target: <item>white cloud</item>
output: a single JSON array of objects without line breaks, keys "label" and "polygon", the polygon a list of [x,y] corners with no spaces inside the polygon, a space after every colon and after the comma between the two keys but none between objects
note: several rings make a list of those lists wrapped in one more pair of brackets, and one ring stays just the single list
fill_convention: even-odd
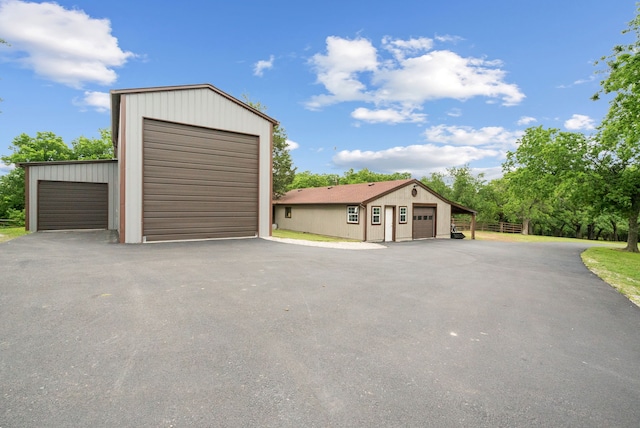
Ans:
[{"label": "white cloud", "polygon": [[327,93],[312,97],[306,104],[307,108],[318,109],[336,103],[348,101],[370,102],[376,105],[398,110],[416,108],[431,100],[447,98],[466,100],[478,96],[485,97],[490,101],[501,100],[503,105],[510,106],[520,103],[525,97],[516,84],[505,83],[506,74],[500,61],[461,56],[449,50],[432,50],[434,40],[426,38],[416,38],[405,40],[386,37],[382,39],[383,50],[390,52],[392,57],[386,59],[369,40],[359,38],[352,40],[330,35],[326,40],[326,54],[315,54],[310,62],[317,74],[317,82],[324,86]]},{"label": "white cloud", "polygon": [[335,165],[342,168],[351,168],[358,169],[367,168],[375,171],[386,172],[409,172],[415,176],[426,175],[433,171],[453,166],[462,165],[488,157],[495,157],[500,155],[499,151],[468,146],[457,147],[450,145],[439,146],[432,144],[403,146],[377,151],[345,150],[338,152],[332,159]]},{"label": "white cloud", "polygon": [[386,35],[382,40],[382,44],[383,48],[389,51],[394,57],[398,61],[404,60],[407,55],[414,55],[431,50],[433,46],[433,40],[428,38],[414,38],[407,40],[393,39]]},{"label": "white cloud", "polygon": [[363,107],[359,107],[350,114],[353,118],[364,122],[373,123],[387,123],[391,124],[402,123],[422,123],[426,121],[427,114],[414,113],[410,108],[403,111],[394,109],[385,109],[371,110]]},{"label": "white cloud", "polygon": [[457,126],[437,125],[426,129],[424,134],[427,141],[434,143],[446,144],[458,146],[482,146],[486,148],[497,149],[503,149],[514,147],[516,142],[522,135],[522,131],[510,131],[500,127],[485,127],[478,129],[466,126]]},{"label": "white cloud", "polygon": [[526,125],[528,125],[532,123],[537,122],[537,119],[533,117],[527,116],[523,116],[517,121],[517,125],[521,126]]},{"label": "white cloud", "polygon": [[82,100],[74,100],[74,105],[81,107],[89,107],[94,109],[99,112],[105,112],[110,111],[111,104],[110,103],[110,94],[105,92],[89,91],[85,91]]},{"label": "white cloud", "polygon": [[14,169],[15,169],[15,165],[14,164],[6,165],[4,163],[0,163],[0,176],[8,173]]},{"label": "white cloud", "polygon": [[271,54],[269,60],[260,60],[254,64],[254,75],[262,77],[264,73],[264,70],[268,70],[273,68],[274,60],[274,56],[272,55]]},{"label": "white cloud", "polygon": [[296,149],[299,148],[299,144],[291,140],[286,139],[286,146],[287,150],[291,151]]},{"label": "white cloud", "polygon": [[326,55],[317,53],[311,58],[310,62],[317,74],[317,82],[323,85],[330,94],[315,96],[306,104],[309,109],[317,109],[330,104],[347,101],[360,101],[372,99],[370,95],[365,92],[367,86],[359,80],[359,73],[375,71],[378,66],[376,50],[368,40],[362,39],[349,40],[333,36],[326,38],[327,51]]},{"label": "white cloud", "polygon": [[572,131],[581,130],[591,130],[595,129],[595,123],[593,119],[586,115],[574,114],[570,119],[566,120],[564,124],[565,128]]},{"label": "white cloud", "polygon": [[96,83],[102,85],[109,85],[116,81],[117,75],[114,68],[123,66],[134,54],[120,49],[117,39],[111,35],[111,25],[109,19],[96,19],[89,16],[83,11],[78,9],[69,10],[55,3],[48,2],[38,3],[15,0],[0,0],[0,26],[3,38],[9,42],[17,55],[12,60],[30,69],[43,78],[75,88],[81,88],[87,83]]},{"label": "white cloud", "polygon": [[508,84],[503,81],[507,73],[497,67],[499,63],[476,58],[464,58],[451,51],[433,51],[424,55],[403,60],[398,67],[381,70],[376,74],[374,82],[381,86],[377,96],[382,100],[418,104],[431,100],[449,98],[460,100],[464,100],[478,96],[482,96],[491,99],[501,98],[504,105],[510,106],[520,103],[524,96],[516,85]]}]

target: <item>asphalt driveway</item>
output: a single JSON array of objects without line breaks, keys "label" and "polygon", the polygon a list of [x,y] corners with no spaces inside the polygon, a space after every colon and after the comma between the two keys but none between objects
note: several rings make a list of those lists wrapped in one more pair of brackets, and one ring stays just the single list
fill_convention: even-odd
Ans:
[{"label": "asphalt driveway", "polygon": [[369,426],[460,427],[640,427],[640,309],[589,272],[579,260],[583,246],[568,244],[517,244],[462,240],[434,240],[393,244],[382,250],[358,251],[298,246],[256,239],[124,246],[112,243],[105,232],[31,234],[0,245],[0,427],[316,427]]}]

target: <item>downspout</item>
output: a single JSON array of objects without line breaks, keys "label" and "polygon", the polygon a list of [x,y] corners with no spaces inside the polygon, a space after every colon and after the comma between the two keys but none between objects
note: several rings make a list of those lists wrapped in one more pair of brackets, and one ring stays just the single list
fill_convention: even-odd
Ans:
[{"label": "downspout", "polygon": [[362,211],[363,211],[364,215],[358,218],[362,218],[364,219],[363,224],[363,238],[364,236],[363,242],[366,242],[367,240],[367,221],[366,210],[366,206],[365,206],[361,204],[359,206]]}]

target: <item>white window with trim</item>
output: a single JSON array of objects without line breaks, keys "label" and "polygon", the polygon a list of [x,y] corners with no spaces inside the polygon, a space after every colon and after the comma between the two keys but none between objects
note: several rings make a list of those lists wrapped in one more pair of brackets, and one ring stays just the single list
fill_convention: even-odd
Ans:
[{"label": "white window with trim", "polygon": [[400,224],[404,224],[407,223],[408,213],[408,207],[404,206],[400,206],[402,207],[399,207],[399,222]]},{"label": "white window with trim", "polygon": [[375,207],[372,207],[371,216],[371,224],[374,225],[380,225],[381,223],[381,207],[377,206],[373,206]]},{"label": "white window with trim", "polygon": [[347,223],[359,223],[359,207],[357,206],[347,206]]}]

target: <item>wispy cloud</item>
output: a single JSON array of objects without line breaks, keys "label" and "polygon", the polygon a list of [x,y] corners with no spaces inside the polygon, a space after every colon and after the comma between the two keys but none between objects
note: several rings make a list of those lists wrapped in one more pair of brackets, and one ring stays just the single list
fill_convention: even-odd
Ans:
[{"label": "wispy cloud", "polygon": [[265,70],[268,70],[273,68],[274,63],[275,59],[273,55],[270,55],[269,60],[261,60],[257,61],[254,65],[254,75],[257,76],[262,77],[264,73]]},{"label": "wispy cloud", "polygon": [[526,125],[528,125],[532,123],[537,122],[537,119],[533,117],[527,116],[523,116],[517,121],[517,125],[521,126]]},{"label": "wispy cloud", "polygon": [[434,143],[447,144],[459,146],[470,146],[487,148],[492,149],[506,150],[514,146],[518,138],[522,135],[522,131],[510,131],[502,127],[483,127],[478,129],[467,126],[457,126],[437,125],[427,129],[424,134],[427,141]]},{"label": "wispy cloud", "polygon": [[291,151],[296,149],[299,148],[299,144],[291,140],[286,139],[286,146],[287,150]]},{"label": "wispy cloud", "polygon": [[[400,146],[375,151],[365,150],[343,150],[334,155],[332,159],[335,165],[342,168],[367,168],[383,172],[409,172],[415,176],[426,175],[435,171],[444,171],[447,167],[462,165],[487,159],[498,160],[504,159],[507,151],[514,148],[518,139],[522,136],[523,132],[518,130],[510,130],[500,127],[491,127],[475,128],[467,126],[456,126],[438,125],[430,127],[424,131],[425,144]],[[499,172],[491,171],[492,176],[499,176]]]},{"label": "wispy cloud", "polygon": [[485,149],[470,146],[458,147],[450,145],[441,146],[433,144],[401,146],[376,151],[344,150],[334,155],[332,159],[335,165],[342,168],[351,168],[358,169],[367,168],[382,172],[409,172],[415,176],[426,175],[435,170],[442,170],[448,167],[467,164],[467,163],[488,157],[495,157],[500,154],[495,150]]},{"label": "wispy cloud", "polygon": [[391,124],[402,123],[422,123],[426,121],[427,114],[417,113],[412,109],[400,110],[390,108],[388,109],[383,109],[371,110],[367,108],[361,107],[353,111],[350,115],[355,119],[369,123],[387,123]]},{"label": "wispy cloud", "polygon": [[105,92],[91,91],[85,91],[83,98],[79,99],[74,99],[74,105],[84,108],[92,108],[99,112],[106,112],[110,111],[110,94]]},{"label": "wispy cloud", "polygon": [[571,131],[584,130],[595,130],[595,121],[588,116],[579,114],[574,114],[571,118],[565,121],[564,124],[565,128]]},{"label": "wispy cloud", "polygon": [[14,164],[6,165],[4,163],[0,163],[0,176],[8,173],[12,170],[15,169],[15,165]]}]

